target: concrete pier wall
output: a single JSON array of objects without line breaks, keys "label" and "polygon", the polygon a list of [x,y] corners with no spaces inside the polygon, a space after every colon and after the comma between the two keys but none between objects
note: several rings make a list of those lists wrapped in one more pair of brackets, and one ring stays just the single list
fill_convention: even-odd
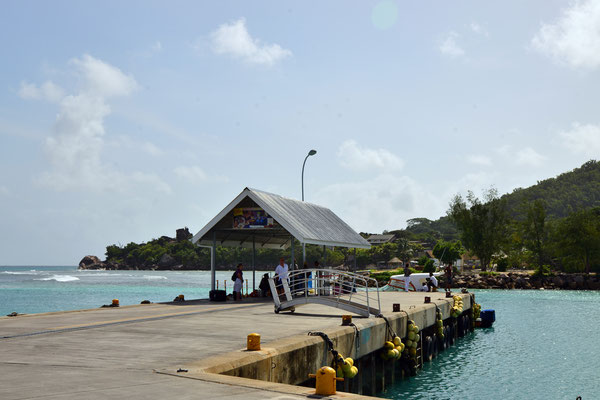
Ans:
[{"label": "concrete pier wall", "polygon": [[[316,372],[320,367],[332,364],[332,356],[325,341],[319,336],[297,335],[269,343],[260,350],[251,352],[243,350],[204,360],[193,368],[196,372],[221,374],[294,385],[302,384],[307,381],[308,374]],[[368,318],[355,318],[353,322],[355,326],[340,326],[323,330],[333,343],[333,347],[345,357],[352,357],[359,368],[359,376],[346,385],[345,389],[357,393],[363,393],[364,381],[368,379],[369,394],[375,394],[372,387],[379,388],[386,383],[372,383],[388,376],[388,382],[393,382],[396,374],[392,371],[386,372],[380,357],[374,357],[389,338],[387,324],[383,318],[374,317]],[[399,312],[383,312],[391,327],[404,340],[407,334],[407,324],[409,319],[413,320],[420,328],[422,332],[431,331],[436,321],[436,307],[440,309],[446,324],[451,323],[450,310],[453,304],[453,298],[436,299],[434,303],[408,306],[408,308]],[[464,313],[470,313],[471,306],[471,297],[467,294],[461,294],[464,305]],[[282,324],[286,318],[293,318],[293,316],[282,316]],[[312,327],[306,326],[307,331]]]}]

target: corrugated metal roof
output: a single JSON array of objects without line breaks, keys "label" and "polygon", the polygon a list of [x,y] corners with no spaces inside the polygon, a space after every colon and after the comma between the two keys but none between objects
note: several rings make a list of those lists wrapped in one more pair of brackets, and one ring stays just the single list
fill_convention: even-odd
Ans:
[{"label": "corrugated metal roof", "polygon": [[[212,245],[214,235],[218,245],[250,247],[253,240],[257,240],[257,247],[281,248],[289,246],[291,234],[302,243],[332,246],[363,248],[369,248],[370,244],[329,209],[318,205],[284,197],[274,194],[250,188],[246,188],[220,213],[192,238],[192,242],[207,245]],[[248,204],[248,199],[267,212],[278,224],[277,228],[252,229],[232,229],[231,219],[233,209],[244,203]]]}]

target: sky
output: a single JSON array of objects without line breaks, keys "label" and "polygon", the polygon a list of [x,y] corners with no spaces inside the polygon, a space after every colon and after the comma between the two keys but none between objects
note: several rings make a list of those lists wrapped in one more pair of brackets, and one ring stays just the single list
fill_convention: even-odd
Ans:
[{"label": "sky", "polygon": [[600,0],[417,1],[136,1],[24,1],[3,2],[0,24],[0,265],[75,265],[87,254],[104,257],[106,245],[148,241],[186,226],[195,234],[247,186],[300,200],[302,162],[310,149],[318,152],[307,160],[304,175],[305,200],[330,208],[357,231],[377,233],[406,227],[406,219],[421,217],[436,219],[445,214],[452,196],[472,190],[476,195],[493,186],[502,194],[573,169],[598,156],[600,144]]}]

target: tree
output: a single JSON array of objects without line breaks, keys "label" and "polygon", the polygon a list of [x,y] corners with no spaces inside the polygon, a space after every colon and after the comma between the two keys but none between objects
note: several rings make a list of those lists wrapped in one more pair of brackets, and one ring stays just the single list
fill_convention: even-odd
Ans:
[{"label": "tree", "polygon": [[526,203],[525,219],[520,225],[522,243],[525,248],[531,252],[534,260],[534,264],[539,267],[547,263],[548,258],[547,255],[548,229],[548,225],[546,221],[546,216],[545,205],[542,200],[538,199],[533,202]]},{"label": "tree", "polygon": [[558,252],[566,263],[573,262],[582,266],[585,272],[589,273],[592,265],[600,262],[600,208],[597,207],[592,209],[584,210],[574,213],[563,219],[558,223],[557,232],[557,236]]},{"label": "tree", "polygon": [[466,248],[474,253],[480,259],[483,271],[487,269],[494,253],[499,251],[507,236],[508,218],[505,200],[499,199],[496,190],[492,188],[483,194],[485,202],[481,201],[469,190],[466,201],[458,194],[451,202],[447,214],[456,224],[460,232],[461,241]]},{"label": "tree", "polygon": [[414,249],[413,248],[407,239],[403,238],[402,238],[397,241],[397,249],[396,254],[404,263],[409,262],[412,257],[414,253]]},{"label": "tree", "polygon": [[457,260],[461,258],[465,251],[460,241],[448,242],[441,240],[436,243],[433,249],[433,255],[443,263],[451,265]]}]

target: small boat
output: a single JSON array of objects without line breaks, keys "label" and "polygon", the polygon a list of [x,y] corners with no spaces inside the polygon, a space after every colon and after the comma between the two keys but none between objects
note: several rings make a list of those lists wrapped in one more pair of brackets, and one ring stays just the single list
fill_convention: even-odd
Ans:
[{"label": "small boat", "polygon": [[479,327],[484,328],[488,328],[492,327],[492,326],[495,321],[495,310],[491,309],[486,309],[488,310],[483,310],[480,312],[480,316],[481,317],[476,320],[476,326]]},{"label": "small boat", "polygon": [[[409,277],[409,291],[420,291],[424,283],[426,283],[429,277],[429,273],[412,273]],[[402,273],[401,275],[395,275],[391,276],[389,281],[388,286],[397,290],[405,291],[405,277]],[[433,274],[436,278],[442,274],[441,272],[437,272]],[[438,286],[439,289],[439,283]]]}]

